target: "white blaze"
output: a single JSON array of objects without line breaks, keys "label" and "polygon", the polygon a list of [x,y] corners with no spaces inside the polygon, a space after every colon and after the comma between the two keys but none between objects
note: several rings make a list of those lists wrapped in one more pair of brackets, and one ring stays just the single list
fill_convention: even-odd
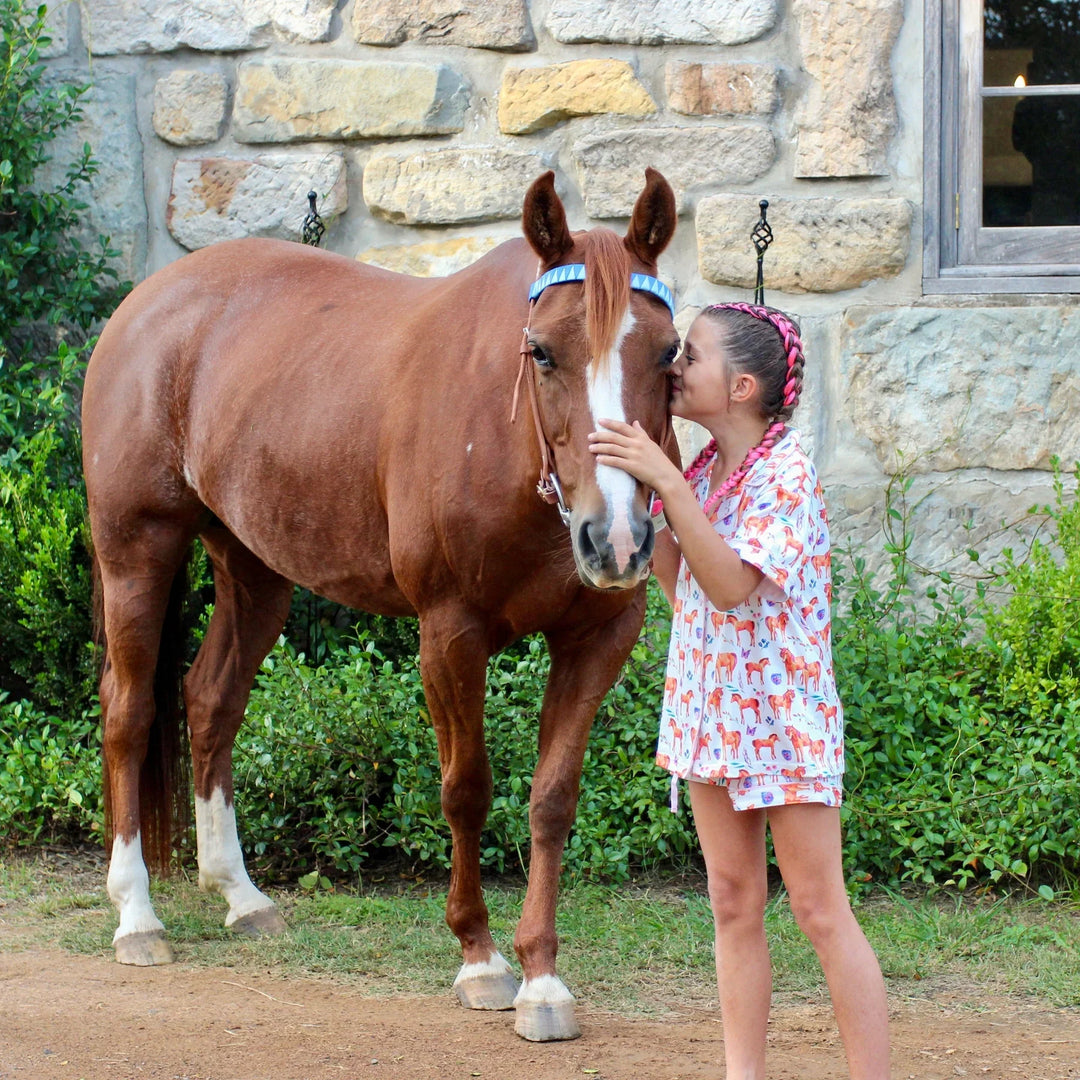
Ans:
[{"label": "white blaze", "polygon": [[273,902],[256,888],[248,877],[238,839],[234,806],[226,804],[223,792],[219,787],[213,791],[209,799],[196,798],[196,823],[200,888],[219,893],[230,903],[225,925],[230,926],[239,918],[258,910],[273,907]]},{"label": "white blaze", "polygon": [[[627,420],[623,399],[623,362],[621,351],[623,343],[635,324],[635,320],[628,307],[621,323],[610,353],[599,362],[590,364],[588,376],[588,398],[595,429],[598,419]],[[631,510],[636,481],[630,474],[621,469],[597,464],[596,469],[597,484],[605,500],[611,522],[608,538],[614,549],[617,567],[622,573],[637,547],[632,535]]]}]

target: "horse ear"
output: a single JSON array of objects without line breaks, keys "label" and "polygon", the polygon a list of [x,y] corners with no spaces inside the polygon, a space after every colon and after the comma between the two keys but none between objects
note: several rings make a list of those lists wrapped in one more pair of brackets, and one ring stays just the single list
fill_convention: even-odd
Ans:
[{"label": "horse ear", "polygon": [[637,199],[633,211],[629,228],[624,241],[628,249],[647,265],[653,265],[671,240],[676,228],[677,214],[674,194],[670,185],[659,171],[647,166],[645,173],[647,185]]},{"label": "horse ear", "polygon": [[535,180],[526,193],[523,210],[523,232],[531,247],[545,263],[557,263],[574,245],[568,226],[564,207],[555,190],[554,171],[548,171]]}]

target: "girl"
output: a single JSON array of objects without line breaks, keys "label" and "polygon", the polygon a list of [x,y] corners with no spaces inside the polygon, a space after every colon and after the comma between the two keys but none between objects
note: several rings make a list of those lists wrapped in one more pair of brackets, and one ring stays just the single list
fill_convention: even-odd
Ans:
[{"label": "girl", "polygon": [[787,424],[799,400],[803,370],[803,350],[794,324],[779,311],[744,303],[707,307],[695,320],[671,372],[671,413],[704,425],[714,437],[684,476],[639,425],[601,419],[589,442],[599,464],[622,468],[656,491],[671,529],[659,533],[652,567],[674,610],[657,763],[671,771],[674,808],[679,777],[685,777],[706,864],[716,940],[716,958],[728,1080],[764,1079],[771,971],[764,926],[767,880],[765,849],[766,823],[796,921],[811,941],[824,970],[853,1080],[888,1080],[887,998],[877,961],[850,909],[842,870],[839,808],[843,767],[842,715],[833,673],[829,635],[830,557],[825,511],[815,469]]}]

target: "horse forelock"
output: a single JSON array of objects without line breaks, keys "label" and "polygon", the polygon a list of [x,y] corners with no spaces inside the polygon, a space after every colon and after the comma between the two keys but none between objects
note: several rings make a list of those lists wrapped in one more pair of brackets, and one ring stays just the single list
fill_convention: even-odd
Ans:
[{"label": "horse forelock", "polygon": [[621,326],[630,301],[631,259],[621,237],[611,230],[601,227],[589,231],[585,254],[586,277],[585,284],[586,318],[586,334],[592,363],[602,367],[617,342]]}]

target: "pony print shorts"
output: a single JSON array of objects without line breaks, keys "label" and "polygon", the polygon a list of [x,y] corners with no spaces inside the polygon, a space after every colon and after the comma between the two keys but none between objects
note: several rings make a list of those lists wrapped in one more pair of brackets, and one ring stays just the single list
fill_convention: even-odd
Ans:
[{"label": "pony print shorts", "polygon": [[791,780],[782,776],[757,775],[745,777],[690,778],[692,782],[701,782],[726,788],[735,810],[766,809],[779,805],[820,804],[832,807],[840,807],[842,800],[842,775],[831,775],[801,780]]}]

